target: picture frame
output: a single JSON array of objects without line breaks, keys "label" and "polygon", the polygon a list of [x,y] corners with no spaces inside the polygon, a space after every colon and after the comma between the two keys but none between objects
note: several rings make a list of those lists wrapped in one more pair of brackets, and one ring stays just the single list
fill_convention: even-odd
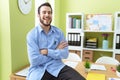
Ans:
[{"label": "picture frame", "polygon": [[112,14],[87,14],[86,17],[86,23],[85,30],[94,31],[112,31]]}]

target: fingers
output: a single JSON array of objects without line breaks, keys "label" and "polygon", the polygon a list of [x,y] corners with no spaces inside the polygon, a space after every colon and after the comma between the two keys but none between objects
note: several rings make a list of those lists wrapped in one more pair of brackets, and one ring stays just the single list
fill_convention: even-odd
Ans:
[{"label": "fingers", "polygon": [[58,44],[57,49],[62,49],[68,46],[68,43],[65,41],[61,41],[59,45]]},{"label": "fingers", "polygon": [[68,43],[66,42],[62,42],[62,46],[64,47],[68,46]]},{"label": "fingers", "polygon": [[46,49],[41,49],[40,52],[41,54],[46,55],[48,54],[48,50]]}]

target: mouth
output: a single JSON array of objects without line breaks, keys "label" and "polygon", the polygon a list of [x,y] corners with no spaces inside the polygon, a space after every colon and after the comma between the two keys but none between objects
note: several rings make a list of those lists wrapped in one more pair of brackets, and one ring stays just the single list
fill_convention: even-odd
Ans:
[{"label": "mouth", "polygon": [[42,19],[46,20],[50,20],[50,18],[48,17],[46,17]]},{"label": "mouth", "polygon": [[50,23],[51,19],[49,18],[44,18],[45,23],[48,23],[46,24]]},{"label": "mouth", "polygon": [[40,19],[40,21],[43,25],[48,26],[49,26],[52,20],[50,17],[42,17],[44,18]]}]

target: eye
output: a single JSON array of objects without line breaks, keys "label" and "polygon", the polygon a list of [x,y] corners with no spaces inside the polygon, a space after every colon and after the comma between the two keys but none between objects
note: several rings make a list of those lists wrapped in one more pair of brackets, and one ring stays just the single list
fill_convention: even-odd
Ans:
[{"label": "eye", "polygon": [[51,15],[53,13],[50,11],[42,11],[42,14],[47,14]]},{"label": "eye", "polygon": [[46,11],[43,11],[42,14],[46,14]]},{"label": "eye", "polygon": [[48,11],[48,14],[52,14],[52,12],[50,11]]}]

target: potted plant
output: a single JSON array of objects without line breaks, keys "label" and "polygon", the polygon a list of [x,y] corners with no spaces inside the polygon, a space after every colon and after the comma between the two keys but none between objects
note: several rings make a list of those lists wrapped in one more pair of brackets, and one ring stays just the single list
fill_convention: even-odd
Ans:
[{"label": "potted plant", "polygon": [[90,62],[88,61],[86,61],[84,65],[85,67],[85,72],[89,72],[90,70]]},{"label": "potted plant", "polygon": [[119,78],[120,76],[120,64],[116,66],[116,73]]}]

